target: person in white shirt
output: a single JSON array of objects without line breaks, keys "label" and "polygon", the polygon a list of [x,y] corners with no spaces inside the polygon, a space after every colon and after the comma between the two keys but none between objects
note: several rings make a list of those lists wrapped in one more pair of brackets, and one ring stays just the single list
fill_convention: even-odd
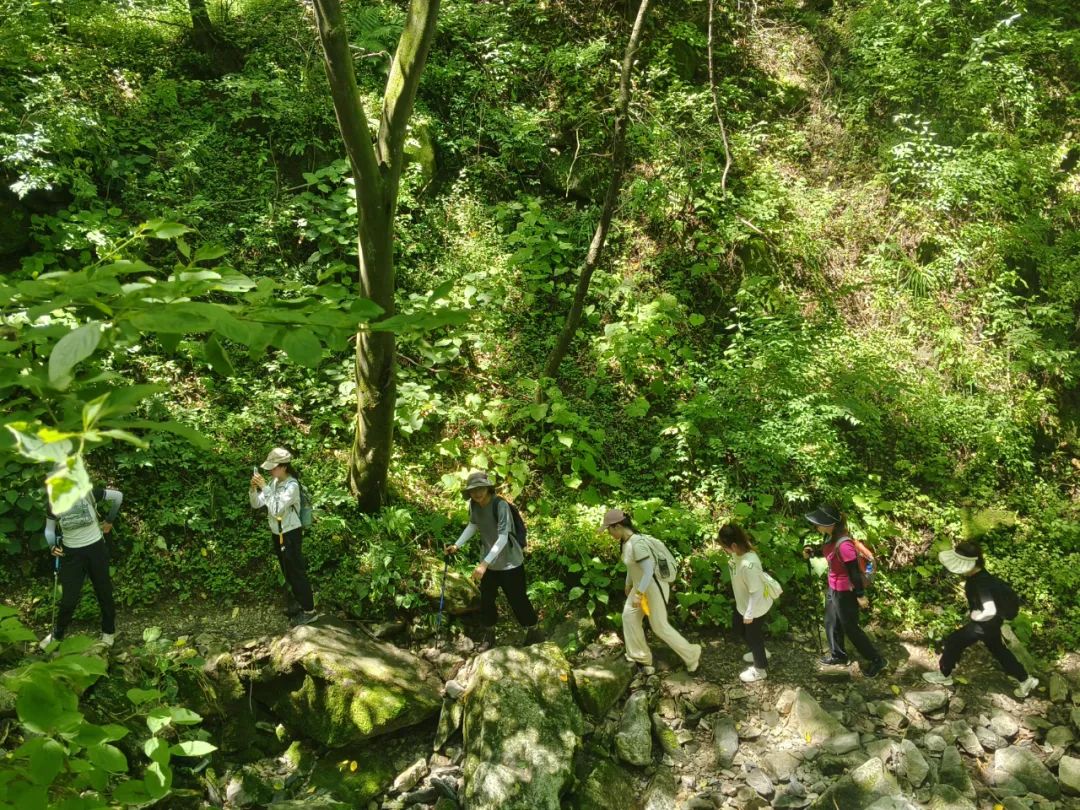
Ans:
[{"label": "person in white shirt", "polygon": [[285,579],[300,609],[295,619],[295,624],[308,624],[317,618],[312,589],[307,576],[305,560],[302,551],[303,530],[300,518],[301,496],[297,475],[292,465],[293,457],[288,450],[278,447],[271,451],[260,467],[271,475],[269,483],[256,471],[251,478],[249,497],[251,508],[267,508],[272,545]]},{"label": "person in white shirt", "polygon": [[[109,552],[105,537],[111,531],[123,499],[122,492],[114,489],[94,488],[66,511],[57,515],[48,506],[44,533],[52,555],[60,560],[59,577],[62,594],[55,625],[39,645],[43,650],[54,641],[62,640],[77,608],[85,579],[89,576],[101,611],[101,641],[107,646],[113,646],[115,635],[115,607],[109,567]],[[109,503],[109,511],[104,521],[99,518],[98,504],[102,501]]]},{"label": "person in white shirt", "polygon": [[698,669],[702,652],[701,646],[689,642],[668,623],[667,603],[670,593],[670,585],[655,576],[657,560],[650,547],[649,537],[640,533],[624,511],[612,508],[603,517],[602,528],[613,538],[621,543],[622,559],[627,568],[625,591],[627,597],[622,614],[624,643],[628,660],[640,664],[648,674],[654,671],[652,653],[647,643],[643,627],[643,619],[647,614],[652,632],[664,642],[683,660],[688,672],[693,673]]},{"label": "person in white shirt", "polygon": [[743,639],[751,650],[743,659],[753,665],[740,674],[740,680],[749,683],[767,678],[767,662],[769,654],[765,648],[762,630],[765,616],[773,604],[773,599],[766,595],[762,565],[749,536],[743,528],[735,524],[726,524],[719,532],[719,543],[729,555],[729,570],[735,602],[733,607],[732,626],[736,635]]}]

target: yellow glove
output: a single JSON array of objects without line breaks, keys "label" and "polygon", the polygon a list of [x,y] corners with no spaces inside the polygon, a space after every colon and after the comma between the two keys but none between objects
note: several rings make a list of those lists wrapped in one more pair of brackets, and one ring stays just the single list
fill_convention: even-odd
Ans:
[{"label": "yellow glove", "polygon": [[643,612],[646,616],[651,616],[650,611],[648,603],[647,596],[642,594],[640,602],[641,608]]}]

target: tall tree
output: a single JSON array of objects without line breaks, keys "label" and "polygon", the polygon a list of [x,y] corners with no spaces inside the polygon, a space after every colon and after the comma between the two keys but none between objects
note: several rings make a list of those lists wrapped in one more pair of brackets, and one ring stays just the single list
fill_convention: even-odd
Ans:
[{"label": "tall tree", "polygon": [[[615,112],[614,131],[611,162],[611,172],[599,219],[577,283],[572,303],[559,336],[545,363],[543,377],[557,380],[559,368],[568,351],[580,323],[592,276],[600,260],[621,189],[626,166],[626,132],[628,124],[628,110],[632,92],[632,76],[635,57],[638,50],[651,0],[641,0],[622,62],[619,91]],[[544,396],[540,387],[540,397]]]},{"label": "tall tree", "polygon": [[[389,317],[395,313],[394,222],[403,161],[407,125],[435,31],[440,0],[412,0],[385,87],[378,132],[374,142],[360,98],[340,0],[315,0],[314,5],[326,72],[338,123],[356,184],[359,254],[359,276],[362,295],[378,304]],[[355,364],[357,387],[357,413],[347,481],[362,510],[375,511],[385,499],[389,463],[392,449],[396,392],[396,342],[393,332],[361,329],[357,334]]]}]

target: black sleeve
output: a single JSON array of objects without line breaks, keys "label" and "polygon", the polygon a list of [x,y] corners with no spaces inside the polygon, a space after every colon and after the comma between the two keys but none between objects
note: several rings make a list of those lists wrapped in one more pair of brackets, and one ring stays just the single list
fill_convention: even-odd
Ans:
[{"label": "black sleeve", "polygon": [[104,500],[105,496],[106,488],[102,487],[93,487],[91,491],[93,498],[98,502]]},{"label": "black sleeve", "polygon": [[858,559],[844,563],[851,584],[856,597],[862,597],[864,594],[864,584],[861,571],[858,563]]}]

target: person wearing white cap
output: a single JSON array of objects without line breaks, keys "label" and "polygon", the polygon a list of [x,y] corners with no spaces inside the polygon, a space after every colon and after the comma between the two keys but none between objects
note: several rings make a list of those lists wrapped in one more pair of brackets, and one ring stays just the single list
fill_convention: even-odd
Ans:
[{"label": "person wearing white cap", "polygon": [[654,634],[663,641],[683,660],[688,672],[694,673],[699,667],[702,651],[701,646],[689,642],[668,623],[667,604],[671,589],[667,581],[656,576],[657,558],[649,541],[660,542],[639,532],[628,515],[621,509],[609,509],[602,520],[602,528],[622,544],[622,559],[627,569],[625,592],[627,597],[622,614],[624,643],[628,660],[640,664],[648,675],[654,671],[652,653],[647,643],[643,627],[643,618],[647,615]]},{"label": "person wearing white cap", "polygon": [[949,572],[965,577],[965,594],[968,602],[970,621],[945,639],[938,672],[925,672],[922,677],[930,683],[949,686],[953,684],[951,673],[965,650],[981,640],[1005,672],[1020,682],[1014,693],[1017,697],[1026,698],[1039,683],[1038,679],[1029,675],[1023,666],[1003,642],[1001,630],[1004,620],[1015,617],[1020,602],[1011,587],[1001,579],[990,574],[985,570],[983,553],[978,544],[967,542],[939,554],[939,560]]},{"label": "person wearing white cap", "polygon": [[268,511],[268,521],[272,535],[272,545],[283,574],[300,609],[298,613],[289,613],[296,616],[294,624],[308,624],[317,618],[312,590],[307,575],[302,549],[303,528],[300,517],[301,497],[297,474],[292,465],[293,456],[286,448],[276,447],[269,453],[261,468],[270,473],[271,479],[268,483],[258,471],[253,472],[249,493],[250,506],[255,509],[265,507]]},{"label": "person wearing white cap", "polygon": [[495,487],[485,472],[477,471],[469,474],[462,495],[469,503],[470,520],[457,541],[444,549],[447,554],[454,554],[474,535],[479,534],[484,557],[473,570],[472,577],[479,584],[481,601],[481,621],[485,628],[481,649],[487,649],[495,642],[495,627],[498,621],[497,600],[498,590],[502,590],[519,624],[526,629],[525,644],[533,644],[542,640],[538,616],[528,596],[522,542],[523,538],[519,538],[509,503],[497,495]]}]

